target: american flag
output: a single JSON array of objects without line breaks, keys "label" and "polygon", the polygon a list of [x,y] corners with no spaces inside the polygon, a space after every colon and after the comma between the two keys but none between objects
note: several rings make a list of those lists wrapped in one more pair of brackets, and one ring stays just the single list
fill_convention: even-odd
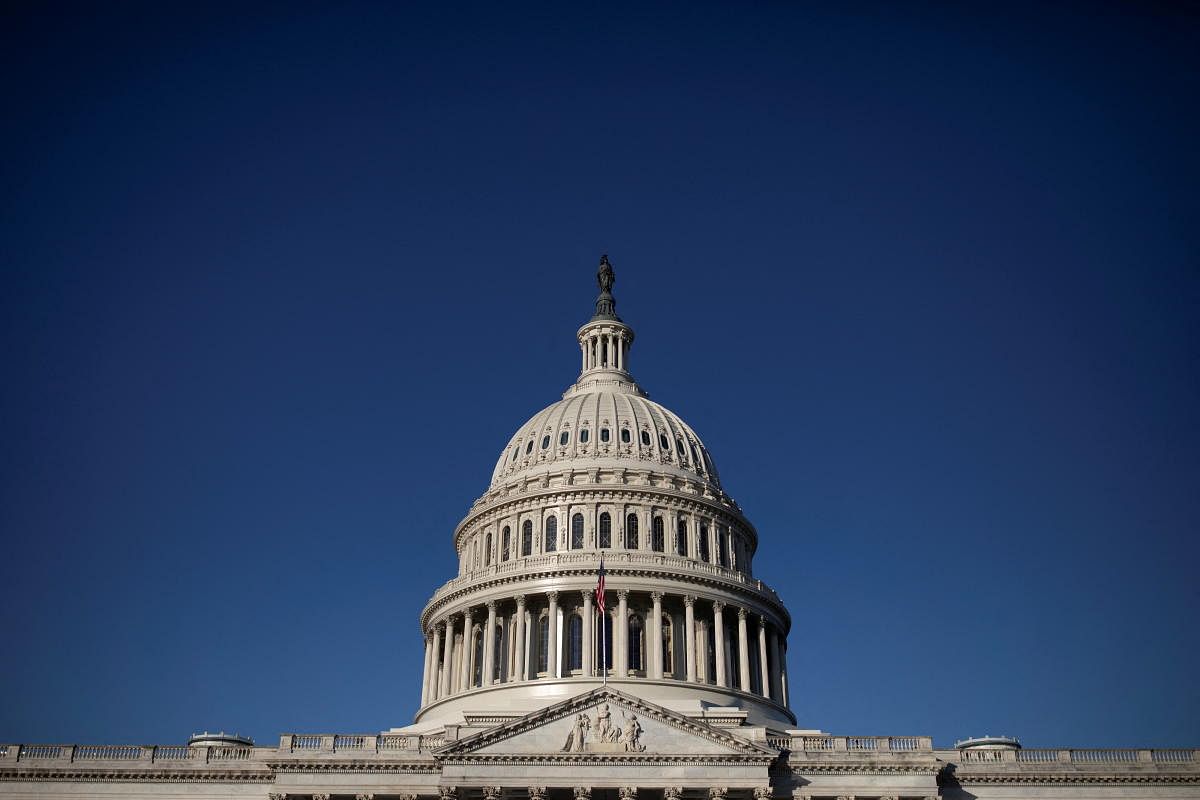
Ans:
[{"label": "american flag", "polygon": [[598,610],[602,616],[605,612],[605,574],[603,557],[602,555],[600,563],[598,579],[598,583],[595,591],[596,603]]}]

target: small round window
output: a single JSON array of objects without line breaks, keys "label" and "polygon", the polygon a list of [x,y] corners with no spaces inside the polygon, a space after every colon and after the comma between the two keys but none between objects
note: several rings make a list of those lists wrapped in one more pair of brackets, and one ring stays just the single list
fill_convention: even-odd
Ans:
[{"label": "small round window", "polygon": [[663,450],[670,450],[670,443],[665,434],[660,434],[659,440],[660,444],[660,448]]},{"label": "small round window", "polygon": [[648,431],[643,430],[641,433],[641,442],[643,446],[650,446],[651,442],[651,438]]},{"label": "small round window", "polygon": [[608,442],[610,439],[610,429],[606,428],[602,428],[600,431],[600,438],[601,442]]},{"label": "small round window", "polygon": [[589,430],[586,428],[581,429],[579,434],[579,438],[581,442],[586,444],[589,440]]},{"label": "small round window", "polygon": [[568,443],[569,437],[568,432],[564,431],[560,434],[559,441],[560,446],[564,446]]},{"label": "small round window", "polygon": [[621,431],[621,439],[622,443],[628,444],[631,440],[631,436],[630,432],[628,428],[623,428]]},{"label": "small round window", "polygon": [[551,438],[548,434],[543,437],[541,447],[544,450],[548,448],[550,444]]}]

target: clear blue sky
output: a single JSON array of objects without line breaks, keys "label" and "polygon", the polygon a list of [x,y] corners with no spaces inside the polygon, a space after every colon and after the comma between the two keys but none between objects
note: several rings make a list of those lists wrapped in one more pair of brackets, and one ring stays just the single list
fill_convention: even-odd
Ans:
[{"label": "clear blue sky", "polygon": [[0,21],[2,81],[0,488],[0,741],[180,742],[195,729],[227,727],[270,742],[282,731],[366,732],[409,723],[418,700],[422,654],[416,614],[456,566],[450,538],[514,429],[572,382],[579,366],[574,331],[590,315],[598,255],[612,255],[620,313],[639,334],[630,364],[651,395],[687,419],[711,448],[726,485],[760,530],[759,574],[781,592],[793,615],[788,665],[800,725],[844,734],[1019,735],[1028,746],[1200,746],[1200,426],[1199,25],[1194,4],[1057,4],[975,10],[857,5],[839,14],[785,3],[543,6],[292,3],[276,6],[7,3]]}]

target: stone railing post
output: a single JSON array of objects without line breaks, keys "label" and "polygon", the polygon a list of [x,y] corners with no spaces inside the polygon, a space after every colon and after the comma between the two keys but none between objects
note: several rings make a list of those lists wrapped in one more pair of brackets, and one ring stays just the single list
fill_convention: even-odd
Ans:
[{"label": "stone railing post", "polygon": [[140,761],[153,763],[157,748],[155,745],[144,745],[140,747],[139,760]]},{"label": "stone railing post", "polygon": [[890,752],[890,737],[876,737],[876,750],[880,752]]},{"label": "stone railing post", "polygon": [[1057,756],[1058,762],[1063,763],[1072,763],[1072,755],[1070,750],[1059,750]]},{"label": "stone railing post", "polygon": [[1007,762],[1015,762],[1017,758],[1017,751],[1014,749],[1006,749],[1001,752],[1001,760]]},{"label": "stone railing post", "polygon": [[289,734],[282,734],[280,737],[279,750],[282,752],[290,752],[293,747],[293,735]]},{"label": "stone railing post", "polygon": [[335,735],[322,735],[321,737],[320,750],[330,752],[334,750],[334,745]]},{"label": "stone railing post", "polygon": [[0,745],[0,763],[16,762],[22,745],[16,744],[9,744],[7,745]]},{"label": "stone railing post", "polygon": [[844,752],[848,751],[848,741],[847,737],[840,736],[836,737],[833,737],[833,751]]},{"label": "stone railing post", "polygon": [[1151,750],[1145,749],[1140,749],[1137,753],[1137,761],[1142,762],[1152,762],[1153,759]]},{"label": "stone railing post", "polygon": [[368,752],[377,752],[378,748],[378,736],[375,735],[364,736],[363,749]]}]

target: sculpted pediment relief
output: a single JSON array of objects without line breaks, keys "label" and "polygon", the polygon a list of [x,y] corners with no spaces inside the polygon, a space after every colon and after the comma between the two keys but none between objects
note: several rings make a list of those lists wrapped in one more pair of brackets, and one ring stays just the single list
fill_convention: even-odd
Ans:
[{"label": "sculpted pediment relief", "polygon": [[608,688],[600,688],[451,744],[437,752],[440,757],[523,755],[553,756],[562,759],[583,759],[619,756],[636,759],[657,756],[721,756],[742,760],[746,758],[771,760],[775,755],[774,751],[645,701]]}]

